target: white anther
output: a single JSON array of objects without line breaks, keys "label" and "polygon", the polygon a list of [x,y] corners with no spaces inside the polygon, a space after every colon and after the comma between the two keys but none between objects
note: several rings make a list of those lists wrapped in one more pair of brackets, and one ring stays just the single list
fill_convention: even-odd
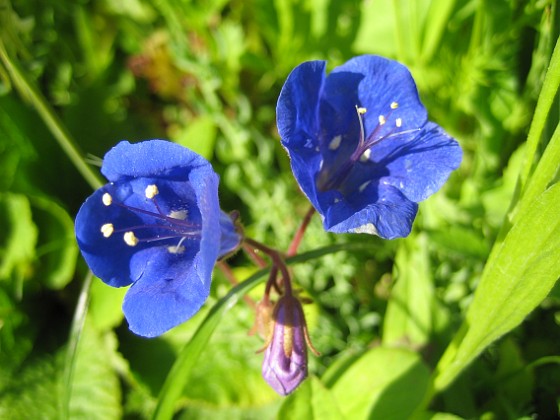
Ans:
[{"label": "white anther", "polygon": [[390,105],[391,109],[397,109],[399,105],[397,102],[392,102]]},{"label": "white anther", "polygon": [[336,135],[330,142],[328,148],[331,150],[337,150],[340,145],[342,140],[342,136],[340,135]]},{"label": "white anther", "polygon": [[371,153],[371,149],[366,149],[362,154],[360,157],[360,161],[362,162],[366,162],[370,159]]},{"label": "white anther", "polygon": [[108,193],[104,193],[102,197],[102,201],[105,206],[108,206],[112,204],[112,196]]},{"label": "white anther", "polygon": [[145,194],[146,198],[151,199],[155,197],[159,192],[159,191],[156,185],[154,184],[150,184],[152,185],[148,185],[145,190]]},{"label": "white anther", "polygon": [[397,118],[395,121],[396,128],[397,127],[401,127],[402,125],[402,118]]},{"label": "white anther", "polygon": [[188,211],[186,210],[172,210],[169,214],[168,216],[174,219],[180,220],[184,220],[186,219],[188,215]]},{"label": "white anther", "polygon": [[126,244],[130,246],[135,246],[137,245],[139,241],[138,239],[132,231],[127,231],[123,236],[123,238]]},{"label": "white anther", "polygon": [[357,107],[357,109],[356,107],[358,114],[362,115],[366,113],[367,112],[367,108],[363,107]]},{"label": "white anther", "polygon": [[174,254],[180,254],[184,252],[185,251],[185,247],[183,246],[177,245],[179,246],[169,246],[167,249],[169,253]]},{"label": "white anther", "polygon": [[380,125],[384,125],[386,122],[386,120],[384,116],[383,115],[379,115],[378,120]]},{"label": "white anther", "polygon": [[107,224],[102,225],[100,230],[105,238],[109,238],[112,234],[114,232],[114,228],[113,224],[109,223],[105,223]]},{"label": "white anther", "polygon": [[359,191],[360,193],[364,191],[370,183],[372,181],[367,181],[363,183],[359,186]]}]

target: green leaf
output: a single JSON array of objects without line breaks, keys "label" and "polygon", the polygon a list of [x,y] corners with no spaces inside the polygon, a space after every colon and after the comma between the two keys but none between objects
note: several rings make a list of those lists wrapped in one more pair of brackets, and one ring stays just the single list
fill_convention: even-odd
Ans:
[{"label": "green leaf", "polygon": [[64,209],[51,199],[43,197],[31,197],[31,202],[33,209],[33,217],[39,229],[39,239],[37,247],[37,256],[39,260],[39,270],[36,276],[42,284],[51,289],[62,289],[73,279],[78,253],[78,249],[74,234],[74,224],[72,219]]},{"label": "green leaf", "polygon": [[371,349],[350,366],[346,372],[337,380],[332,388],[332,392],[344,417],[351,419],[401,419],[408,418],[421,403],[428,388],[429,378],[429,370],[423,363],[419,355],[408,350],[396,348],[379,347]]},{"label": "green leaf", "polygon": [[536,159],[535,159],[549,113],[560,86],[560,37],[557,41],[543,85],[540,93],[535,111],[528,136],[527,141],[526,157],[520,179],[520,186],[522,192],[528,182],[532,171],[533,171]]},{"label": "green leaf", "polygon": [[382,341],[384,345],[407,344],[414,346],[421,346],[427,343],[432,331],[432,317],[434,294],[433,278],[431,274],[428,250],[428,241],[426,235],[412,236],[402,242],[396,256],[396,283],[392,290],[385,317]]},{"label": "green leaf", "polygon": [[58,401],[60,378],[59,373],[61,369],[56,356],[44,354],[30,359],[18,370],[17,374],[2,382],[2,398],[0,398],[0,418],[13,419],[57,419],[59,414]]},{"label": "green leaf", "polygon": [[0,280],[13,279],[17,288],[20,289],[24,278],[30,275],[31,270],[31,266],[35,257],[35,245],[37,241],[38,233],[37,228],[33,222],[31,208],[29,201],[24,195],[9,193],[2,193],[0,196],[0,221],[4,239],[0,245],[1,260],[0,265]]},{"label": "green leaf", "polygon": [[324,420],[332,419],[337,420],[343,417],[339,409],[331,391],[325,387],[323,383],[318,378],[311,376],[304,381],[297,389],[294,393],[287,397],[281,407],[277,418],[281,420],[295,419]]},{"label": "green leaf", "polygon": [[560,245],[560,184],[557,183],[541,194],[518,214],[517,221],[487,263],[472,303],[467,312],[466,320],[439,362],[434,378],[434,388],[436,392],[444,389],[455,379],[460,372],[492,342],[521,323],[526,316],[547,296],[560,275],[560,266],[558,260]]},{"label": "green leaf", "polygon": [[112,362],[117,359],[117,342],[113,332],[101,334],[93,329],[87,321],[77,348],[76,361],[71,390],[70,407],[70,418],[104,419],[121,419],[121,391],[118,377],[112,366]]}]

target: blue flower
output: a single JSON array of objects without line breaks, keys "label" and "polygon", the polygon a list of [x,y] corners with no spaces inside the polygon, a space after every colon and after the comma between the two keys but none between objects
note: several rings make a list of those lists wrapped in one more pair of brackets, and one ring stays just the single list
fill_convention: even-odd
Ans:
[{"label": "blue flower", "polygon": [[217,258],[232,251],[239,244],[240,238],[231,219],[220,210],[218,199],[218,179],[209,162],[195,153],[174,143],[161,140],[152,140],[134,144],[121,142],[106,154],[101,171],[110,182],[98,190],[84,202],[76,218],[75,225],[76,237],[82,254],[93,273],[110,286],[119,287],[131,285],[124,299],[123,310],[132,331],[138,335],[154,337],[185,321],[195,314],[208,297],[211,283],[211,274]]},{"label": "blue flower", "polygon": [[321,216],[326,230],[338,233],[354,232],[376,234],[386,239],[408,236],[418,209],[417,204],[438,190],[446,181],[451,171],[459,166],[462,156],[460,146],[437,125],[427,120],[427,113],[419,98],[415,83],[406,67],[394,61],[376,56],[358,56],[336,68],[327,76],[324,61],[312,61],[301,64],[292,71],[282,89],[277,106],[277,123],[283,145],[290,155],[292,170],[301,188]]}]

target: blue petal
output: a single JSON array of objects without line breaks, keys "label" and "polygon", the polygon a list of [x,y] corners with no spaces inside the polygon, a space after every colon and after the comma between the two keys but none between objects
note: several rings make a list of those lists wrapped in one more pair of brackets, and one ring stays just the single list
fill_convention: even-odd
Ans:
[{"label": "blue petal", "polygon": [[[397,118],[401,118],[401,126],[397,131],[404,131],[422,127],[427,120],[427,113],[419,98],[415,82],[407,68],[398,62],[377,56],[363,55],[354,58],[333,70],[327,78],[327,84],[322,98],[332,106],[340,113],[354,112],[353,118],[357,121],[355,106],[363,107],[367,110],[363,116],[365,131],[365,138],[373,137],[378,138],[383,137],[395,129]],[[386,121],[384,125],[380,127],[379,122],[380,115],[384,117]],[[322,122],[327,123],[332,118],[327,118]],[[392,109],[392,104],[396,104],[396,108]]]},{"label": "blue petal", "polygon": [[77,215],[75,222],[75,229],[77,241],[82,254],[88,265],[94,274],[108,284],[115,287],[127,286],[135,280],[131,278],[129,262],[132,256],[138,250],[125,244],[121,235],[114,235],[106,239],[101,232],[101,226],[106,223],[129,226],[142,223],[141,219],[115,206],[105,206],[102,202],[102,195],[113,189],[108,185],[97,191],[84,202]]},{"label": "blue petal", "polygon": [[218,222],[220,215],[217,192],[218,178],[209,167],[201,167],[190,172],[189,179],[194,190],[201,217],[201,237],[199,247],[194,248],[186,246],[186,252],[179,254],[170,253],[166,247],[156,246],[134,255],[130,263],[133,274],[138,278],[127,293],[123,305],[123,309],[131,331],[142,336],[153,337],[161,334],[187,320],[197,312],[208,297],[211,284],[211,274],[218,256],[221,233]]},{"label": "blue petal", "polygon": [[126,141],[120,142],[105,155],[101,171],[108,180],[114,182],[124,178],[131,178],[155,176],[164,176],[168,178],[186,179],[189,170],[204,166],[210,166],[209,162],[199,155],[192,151],[177,144],[163,140],[150,140],[132,144]]},{"label": "blue petal", "polygon": [[378,160],[377,165],[388,169],[389,175],[383,178],[383,182],[392,185],[397,188],[411,201],[418,202],[424,200],[440,189],[447,180],[451,172],[459,167],[462,157],[462,150],[456,141],[448,135],[436,123],[428,123],[418,135],[412,141],[391,150],[390,140],[380,143],[378,148],[372,149],[372,159]]},{"label": "blue petal", "polygon": [[241,236],[237,231],[236,227],[230,216],[226,212],[221,211],[220,216],[220,226],[221,230],[220,247],[218,258],[221,258],[234,251],[239,247],[241,240]]},{"label": "blue petal", "polygon": [[325,61],[313,61],[304,63],[294,69],[288,77],[280,94],[277,105],[277,124],[283,145],[290,155],[292,170],[302,190],[312,202],[314,206],[318,206],[315,190],[315,175],[319,168],[322,160],[320,155],[318,138],[319,132],[319,122],[317,118],[317,109],[319,101],[319,97],[325,78]]},{"label": "blue petal", "polygon": [[375,234],[386,239],[405,237],[410,233],[418,208],[417,204],[409,200],[397,189],[389,185],[372,183],[366,188],[360,192],[343,199],[327,208],[323,222],[325,227],[329,231],[337,233],[362,233]]},{"label": "blue petal", "polygon": [[123,310],[131,331],[139,335],[147,337],[154,337],[160,335],[190,318],[198,311],[209,295],[210,283],[210,278],[204,275],[201,277],[192,258],[187,258],[183,255],[169,253],[166,249],[158,248],[151,248],[138,257],[148,264],[144,265],[142,277],[132,285],[125,296],[123,304]]}]

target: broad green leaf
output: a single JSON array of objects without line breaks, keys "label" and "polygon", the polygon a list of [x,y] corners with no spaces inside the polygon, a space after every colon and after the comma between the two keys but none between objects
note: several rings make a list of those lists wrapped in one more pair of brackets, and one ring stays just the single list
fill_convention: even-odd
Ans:
[{"label": "broad green leaf", "polygon": [[396,256],[396,283],[392,290],[384,321],[382,342],[386,346],[401,344],[416,346],[421,346],[427,343],[432,332],[432,316],[434,301],[434,289],[429,260],[427,235],[422,234],[413,236],[402,242]]},{"label": "broad green leaf", "polygon": [[0,196],[0,222],[3,230],[2,241],[0,244],[1,259],[0,260],[0,280],[14,279],[16,288],[21,289],[21,282],[31,274],[31,266],[35,257],[35,247],[38,235],[38,231],[33,221],[31,207],[28,199],[24,195],[8,193],[2,193]]},{"label": "broad green leaf", "polygon": [[60,387],[60,359],[52,355],[43,354],[29,359],[18,370],[17,374],[2,382],[2,398],[0,398],[0,418],[7,419],[57,419],[60,412],[58,404],[58,399]]},{"label": "broad green leaf", "polygon": [[332,393],[318,378],[311,376],[304,381],[293,393],[285,399],[278,414],[278,419],[283,420],[299,419],[318,420],[337,420],[342,418],[342,414],[339,409],[336,402],[333,397]]},{"label": "broad green leaf", "polygon": [[545,298],[560,276],[559,252],[560,246],[560,183],[557,183],[538,196],[531,205],[527,206],[518,214],[517,221],[487,263],[472,303],[467,312],[466,320],[438,364],[434,382],[435,391],[440,391],[447,387],[465,367],[491,343],[514,328]]},{"label": "broad green leaf", "polygon": [[558,124],[548,144],[531,177],[527,183],[526,188],[517,206],[514,210],[513,223],[515,223],[517,215],[522,212],[526,207],[531,205],[537,196],[543,192],[554,180],[558,175],[558,171],[560,163],[560,124]]},{"label": "broad green leaf", "polygon": [[121,394],[118,376],[113,368],[113,364],[117,357],[117,343],[113,333],[100,333],[92,328],[92,325],[86,322],[77,350],[76,360],[70,396],[70,418],[81,418],[107,420],[121,418]]},{"label": "broad green leaf", "polygon": [[33,209],[33,216],[39,229],[39,239],[36,252],[39,262],[39,270],[36,276],[41,283],[50,289],[62,289],[73,279],[78,253],[78,249],[74,234],[74,222],[64,209],[51,199],[40,197],[31,197],[31,202]]},{"label": "broad green leaf", "polygon": [[520,179],[520,183],[521,191],[523,191],[529,181],[531,173],[535,166],[535,159],[548,116],[557,93],[560,86],[560,39],[558,39],[551,58],[549,66],[539,97],[531,125],[527,140],[527,144],[526,155]]},{"label": "broad green leaf", "polygon": [[404,349],[383,347],[371,349],[350,366],[347,370],[334,384],[331,390],[344,417],[350,419],[356,420],[372,418],[377,419],[404,419],[409,417],[421,403],[428,388],[429,376],[429,371],[418,354]]}]

